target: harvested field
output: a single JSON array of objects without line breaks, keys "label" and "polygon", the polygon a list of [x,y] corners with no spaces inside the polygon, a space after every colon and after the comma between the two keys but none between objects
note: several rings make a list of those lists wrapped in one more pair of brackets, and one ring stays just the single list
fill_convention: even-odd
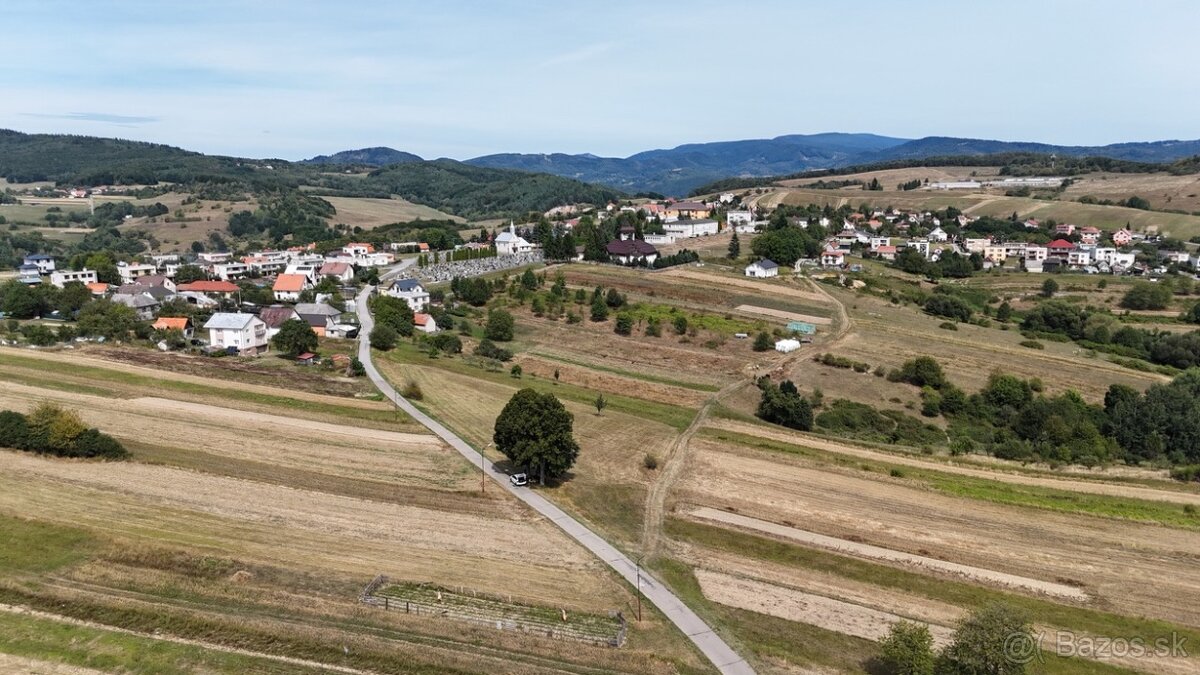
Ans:
[{"label": "harvested field", "polygon": [[104,671],[61,663],[56,663],[0,653],[0,672],[15,673],[23,673],[27,675],[103,675]]},{"label": "harvested field", "polygon": [[994,571],[896,551],[848,540],[831,537],[707,507],[690,510],[687,515],[700,520],[706,520],[783,537],[806,545],[879,561],[899,563],[905,566],[928,569],[977,582],[999,585],[1034,593],[1061,597],[1079,601],[1087,601],[1087,594],[1075,587],[1002,573]]},{"label": "harvested field", "polygon": [[[1200,533],[1077,515],[1037,511],[936,494],[895,482],[813,468],[795,458],[740,449],[733,453],[724,444],[699,437],[691,441],[698,448],[674,502],[678,514],[709,506],[724,517],[735,514],[793,529],[800,522],[808,533],[1043,582],[1046,590],[1062,591],[1064,597],[1085,593],[1093,605],[1120,612],[1194,625],[1200,625]],[[1139,570],[1140,584],[1128,584],[1128,570]]]},{"label": "harvested field", "polygon": [[567,364],[533,355],[522,354],[516,357],[516,361],[520,363],[525,373],[545,379],[554,379],[554,374],[557,370],[562,381],[595,390],[613,394],[635,395],[639,398],[674,405],[698,407],[709,397],[705,392],[646,381]]},{"label": "harvested field", "polygon": [[[875,641],[887,636],[892,625],[906,617],[839,600],[759,581],[701,569],[695,572],[705,597],[722,604],[819,627],[831,631]],[[936,647],[940,648],[950,642],[953,631],[945,626],[929,625]]]},{"label": "harvested field", "polygon": [[512,506],[489,517],[374,502],[168,468],[128,463],[94,463],[53,460],[11,452],[0,467],[0,512],[9,514],[40,513],[48,520],[125,538],[188,547],[266,564],[324,573],[352,574],[368,579],[381,572],[398,578],[433,579],[452,585],[467,585],[494,593],[511,593],[511,579],[523,579],[521,595],[537,602],[592,607],[613,601],[611,585],[599,571],[601,563],[567,540],[552,524],[523,515]]},{"label": "harvested field", "polygon": [[121,440],[173,448],[182,454],[195,450],[217,456],[275,464],[281,467],[300,468],[340,477],[378,480],[430,489],[461,490],[472,486],[471,469],[432,435],[380,431],[158,398],[116,399],[44,389],[11,383],[0,394],[0,408],[28,411],[42,401],[52,401],[79,411],[85,422],[102,429]]},{"label": "harvested field", "polygon": [[430,207],[412,203],[398,197],[387,199],[352,197],[342,197],[324,196],[323,198],[335,207],[337,213],[332,217],[333,222],[340,223],[369,230],[387,224],[412,221],[419,219],[441,220],[448,219],[463,223],[465,219],[447,214]]},{"label": "harvested field", "polygon": [[722,419],[709,422],[710,427],[791,443],[852,457],[885,461],[889,463],[935,470],[940,472],[986,479],[1002,483],[1037,486],[1054,489],[1127,498],[1200,505],[1200,493],[1169,489],[1158,489],[1118,483],[1107,483],[1100,480],[1073,480],[1068,476],[1053,478],[1004,471],[1006,465],[998,463],[995,469],[978,468],[950,462],[931,461],[908,455],[879,451],[810,434],[762,425]]},{"label": "harvested field", "polygon": [[806,322],[818,325],[832,325],[832,318],[815,316],[743,304],[733,308],[737,311],[761,315],[768,316],[786,321],[799,321]]}]

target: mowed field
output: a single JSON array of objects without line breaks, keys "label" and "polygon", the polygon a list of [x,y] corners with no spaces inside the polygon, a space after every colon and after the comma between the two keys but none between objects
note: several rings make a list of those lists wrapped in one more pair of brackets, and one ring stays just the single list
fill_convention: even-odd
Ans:
[{"label": "mowed field", "polygon": [[[153,387],[154,369],[107,361],[99,354],[4,352],[0,353],[0,409],[27,411],[45,400],[68,407],[130,448],[131,461],[84,463],[0,450],[0,531],[8,542],[36,541],[36,564],[0,551],[0,622],[15,621],[23,628],[56,618],[15,616],[2,603],[54,612],[60,627],[76,619],[96,623],[95,630],[166,634],[170,649],[182,649],[175,640],[198,640],[199,664],[183,669],[210,672],[294,672],[276,659],[312,654],[316,663],[374,672],[408,672],[414,664],[433,672],[559,672],[586,665],[619,672],[674,672],[702,664],[655,615],[631,631],[629,648],[617,651],[358,605],[357,592],[379,573],[398,581],[429,583],[567,612],[630,612],[634,597],[590,554],[497,489],[480,495],[477,470],[435,438],[396,413],[374,415],[382,404],[350,397],[291,392],[282,386],[256,385],[157,371],[161,384]],[[106,660],[90,660],[72,652],[67,628],[58,629],[64,640],[10,646],[21,656],[77,665],[140,669],[135,645],[114,646]],[[237,659],[217,658],[221,649],[250,647],[250,655]],[[54,371],[53,363],[83,375],[79,381]]]}]

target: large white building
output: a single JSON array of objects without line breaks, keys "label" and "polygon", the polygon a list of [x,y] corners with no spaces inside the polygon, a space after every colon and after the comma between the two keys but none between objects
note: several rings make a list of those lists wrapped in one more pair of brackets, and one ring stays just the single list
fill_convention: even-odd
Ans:
[{"label": "large white building", "polygon": [[709,219],[690,220],[683,219],[664,223],[663,228],[665,234],[673,236],[677,238],[690,238],[711,235],[718,233],[718,225],[717,221]]},{"label": "large white building", "polygon": [[267,326],[260,318],[252,314],[242,313],[215,313],[203,326],[209,333],[209,345],[221,349],[235,349],[239,355],[256,355],[266,351],[269,340]]},{"label": "large white building", "polygon": [[746,266],[744,272],[746,277],[765,278],[774,277],[778,276],[779,269],[777,264],[767,258],[754,262]]},{"label": "large white building", "polygon": [[96,270],[85,269],[81,270],[59,270],[55,271],[50,274],[50,283],[54,286],[61,288],[67,283],[75,281],[85,284],[92,284],[98,281]]}]

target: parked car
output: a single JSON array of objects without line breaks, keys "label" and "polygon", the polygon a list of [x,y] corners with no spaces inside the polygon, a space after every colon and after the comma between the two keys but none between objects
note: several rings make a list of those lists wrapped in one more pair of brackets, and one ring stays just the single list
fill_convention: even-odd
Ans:
[{"label": "parked car", "polygon": [[526,473],[518,473],[510,476],[510,481],[513,485],[519,487],[528,485],[528,477]]}]

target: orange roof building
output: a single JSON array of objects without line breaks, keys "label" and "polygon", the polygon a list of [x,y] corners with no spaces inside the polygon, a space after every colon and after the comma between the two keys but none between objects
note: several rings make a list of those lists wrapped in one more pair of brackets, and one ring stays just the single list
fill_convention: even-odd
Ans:
[{"label": "orange roof building", "polygon": [[178,285],[177,290],[181,292],[191,292],[208,293],[229,294],[238,292],[240,290],[238,286],[232,282],[216,280],[215,281],[203,280]]},{"label": "orange roof building", "polygon": [[160,330],[179,330],[184,333],[189,329],[190,319],[186,317],[159,317],[152,326],[153,329]]}]

